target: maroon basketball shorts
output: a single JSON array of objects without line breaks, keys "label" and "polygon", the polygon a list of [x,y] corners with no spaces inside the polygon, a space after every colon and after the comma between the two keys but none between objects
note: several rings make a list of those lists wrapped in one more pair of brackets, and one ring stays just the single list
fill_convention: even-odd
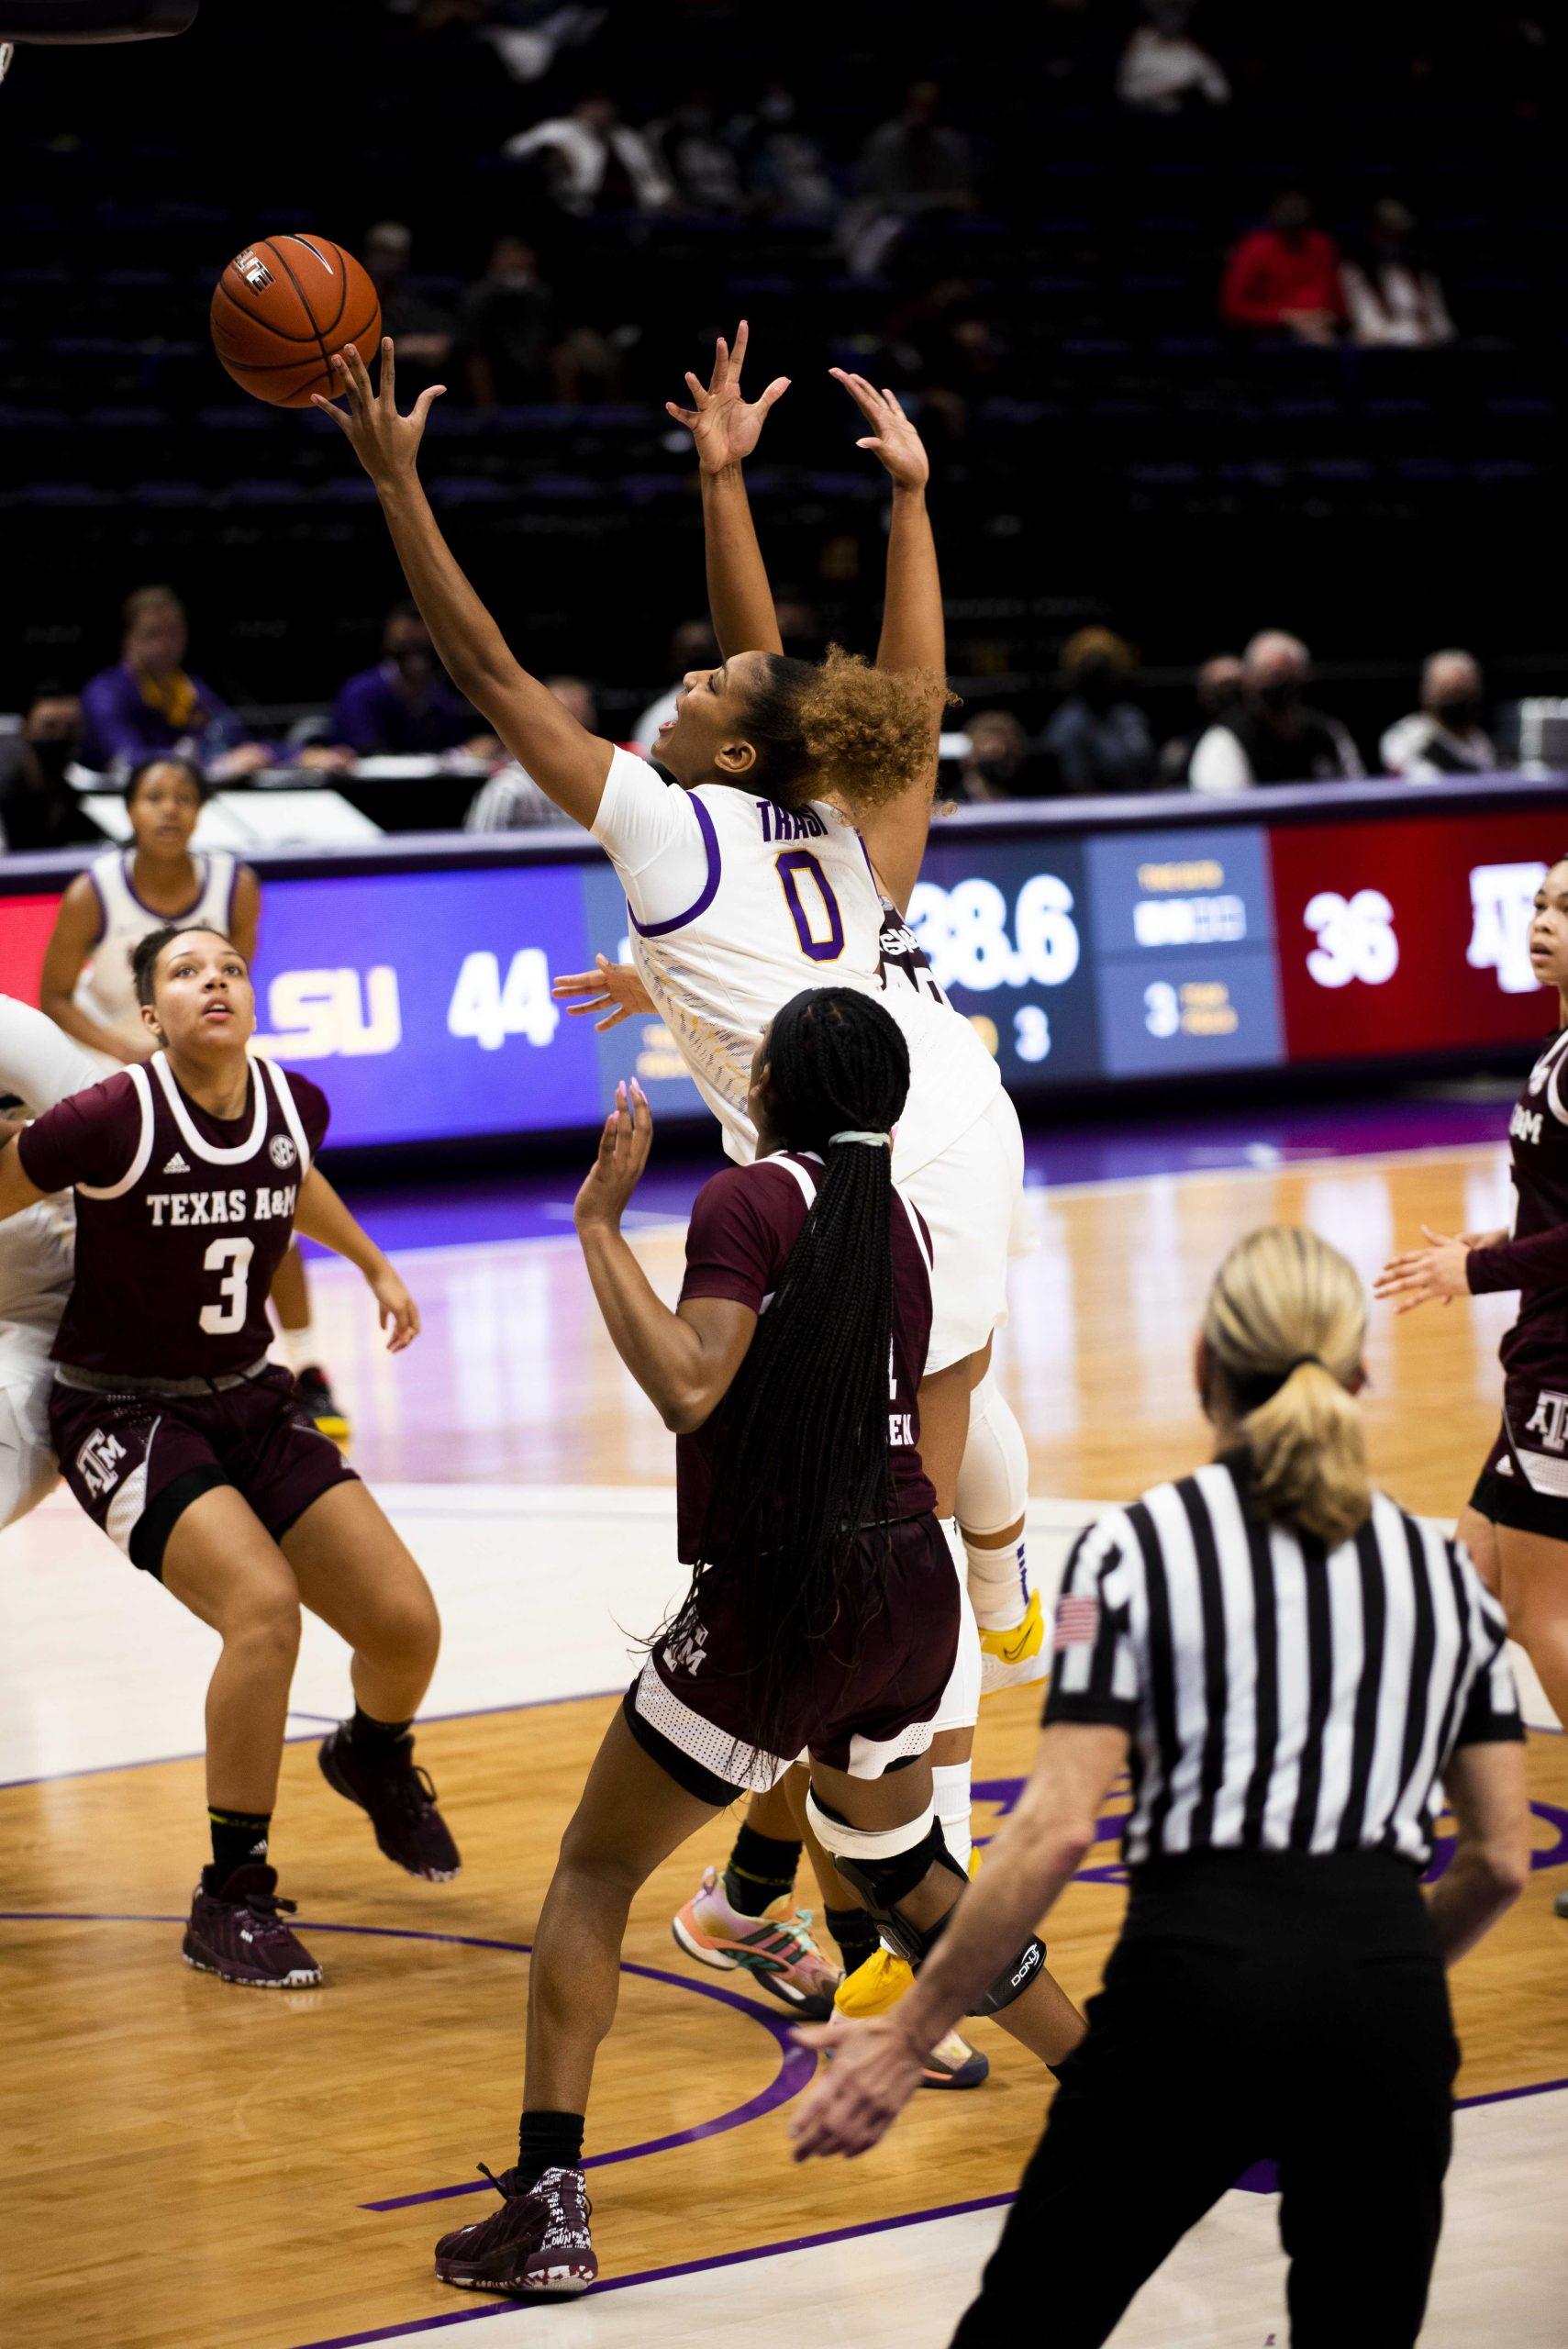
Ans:
[{"label": "maroon basketball shorts", "polygon": [[640,1745],[688,1792],[717,1806],[728,1806],[743,1792],[770,1788],[803,1754],[854,1777],[873,1778],[929,1748],[933,1720],[954,1666],[960,1629],[960,1590],[952,1555],[936,1519],[927,1513],[862,1532],[858,1550],[870,1581],[874,1550],[891,1534],[893,1553],[884,1604],[871,1610],[859,1639],[837,1640],[796,1690],[782,1753],[760,1751],[751,1743],[755,1657],[745,1642],[729,1570],[707,1575],[696,1600],[657,1642],[624,1701],[625,1719]]},{"label": "maroon basketball shorts", "polygon": [[1541,1386],[1534,1376],[1507,1375],[1501,1428],[1472,1495],[1472,1507],[1493,1522],[1568,1543],[1568,1368],[1554,1386]]},{"label": "maroon basketball shorts", "polygon": [[182,1512],[205,1492],[225,1485],[238,1489],[272,1538],[279,1540],[323,1492],[355,1476],[337,1447],[303,1412],[291,1373],[270,1363],[232,1383],[169,1393],[148,1382],[108,1390],[54,1384],[50,1398],[49,1425],[64,1479],[85,1511],[137,1566],[159,1576],[167,1539]]}]

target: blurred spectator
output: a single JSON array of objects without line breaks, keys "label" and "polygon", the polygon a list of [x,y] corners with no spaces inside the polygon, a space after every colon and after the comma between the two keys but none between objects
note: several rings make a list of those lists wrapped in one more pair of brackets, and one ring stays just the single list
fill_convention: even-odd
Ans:
[{"label": "blurred spectator", "polygon": [[1070,690],[1045,729],[1042,745],[1056,765],[1062,791],[1070,796],[1101,795],[1145,788],[1152,780],[1156,752],[1143,711],[1126,696],[1126,686],[1136,664],[1130,647],[1111,630],[1091,627],[1078,630],[1064,646],[1060,665]]},{"label": "blurred spectator", "polygon": [[1264,225],[1240,238],[1226,263],[1220,299],[1221,315],[1228,324],[1247,329],[1286,332],[1305,342],[1331,344],[1344,310],[1338,252],[1332,239],[1314,225],[1311,201],[1302,190],[1284,190],[1268,207]]},{"label": "blurred spectator", "polygon": [[[480,790],[464,818],[464,829],[470,832],[498,833],[563,820],[559,807],[515,759],[500,769]],[[598,732],[597,708],[592,686],[581,677],[557,676],[542,680],[548,689],[589,732]]]},{"label": "blurred spectator", "polygon": [[967,722],[968,747],[950,782],[939,786],[939,795],[959,804],[987,804],[1040,796],[1041,777],[1040,764],[1032,756],[1029,738],[1018,716],[1007,708],[978,710]]},{"label": "blurred spectator", "polygon": [[751,116],[742,124],[743,161],[748,190],[758,208],[773,217],[799,219],[823,219],[837,209],[836,192],[819,146],[800,126],[796,98],[787,83],[776,81],[763,92]]},{"label": "blurred spectator", "polygon": [[550,196],[565,211],[583,217],[595,212],[661,211],[673,204],[674,190],[646,137],[621,121],[617,101],[600,93],[584,96],[567,115],[548,118],[509,139],[502,151],[514,161],[536,161],[542,169]]},{"label": "blurred spectator", "polygon": [[559,332],[555,297],[539,278],[536,250],[520,237],[504,235],[493,246],[484,277],[465,291],[458,306],[457,328],[471,399],[480,407],[532,401],[547,395],[552,387],[550,360]]},{"label": "blurred spectator", "polygon": [[1485,686],[1480,665],[1472,654],[1461,650],[1447,650],[1429,655],[1422,670],[1419,709],[1396,722],[1384,734],[1380,747],[1385,772],[1411,780],[1431,780],[1444,775],[1491,772],[1497,766],[1497,752],[1485,728]]},{"label": "blurred spectator", "polygon": [[666,117],[650,126],[649,141],[673,188],[680,207],[696,215],[733,217],[744,209],[744,193],[734,133],[720,120],[710,90],[696,86],[677,101]]},{"label": "blurred spectator", "polygon": [[942,93],[939,83],[925,80],[910,85],[901,114],[875,129],[862,151],[859,172],[859,194],[844,222],[845,245],[852,273],[861,276],[876,275],[900,236],[920,217],[972,209],[974,202],[973,175],[968,143],[960,133],[941,121]]},{"label": "blurred spectator", "polygon": [[409,286],[408,273],[412,252],[412,233],[404,224],[389,220],[375,224],[366,233],[362,259],[380,298],[383,333],[395,339],[401,393],[406,373],[413,388],[420,388],[446,367],[454,345],[453,322],[446,311]]},{"label": "blurred spectator", "polygon": [[1455,332],[1440,282],[1430,265],[1414,246],[1415,217],[1396,198],[1384,198],[1373,206],[1362,245],[1342,264],[1341,280],[1351,340],[1361,346],[1425,348],[1452,341]]},{"label": "blurred spectator", "polygon": [[133,765],[158,751],[171,751],[193,757],[218,780],[245,775],[271,763],[275,753],[267,746],[246,740],[240,721],[212,689],[183,668],[189,636],[184,607],[171,586],[152,585],[135,590],[123,607],[124,632],[120,662],[93,677],[83,691],[83,762],[97,770]]},{"label": "blurred spectator", "polygon": [[1363,771],[1351,737],[1338,720],[1305,705],[1302,695],[1310,674],[1310,656],[1298,638],[1273,629],[1254,636],[1243,652],[1240,701],[1202,735],[1190,762],[1190,781],[1195,791],[1219,796],[1240,793],[1253,785],[1359,777]]},{"label": "blurred spectator", "polygon": [[471,746],[478,756],[491,754],[496,745],[438,665],[425,622],[413,602],[395,606],[384,623],[382,661],[346,681],[336,697],[330,731],[333,742],[348,747],[360,756],[432,754]]},{"label": "blurred spectator", "polygon": [[718,649],[708,619],[692,618],[678,625],[672,637],[670,662],[678,681],[645,708],[633,729],[632,743],[649,756],[652,755],[660,729],[674,718],[676,702],[687,672],[710,668],[718,662]]},{"label": "blurred spectator", "polygon": [[1117,74],[1117,95],[1123,105],[1134,111],[1166,116],[1229,104],[1230,85],[1219,64],[1188,32],[1192,0],[1144,0],[1144,21],[1134,29],[1122,54]]},{"label": "blurred spectator", "polygon": [[79,756],[83,731],[83,706],[72,689],[52,681],[35,687],[18,732],[0,739],[0,852],[17,853],[90,842],[101,844],[103,837],[66,777],[66,770]]},{"label": "blurred spectator", "polygon": [[1161,747],[1157,763],[1157,780],[1162,787],[1177,788],[1189,782],[1192,758],[1199,741],[1214,723],[1227,715],[1240,698],[1242,664],[1239,656],[1226,654],[1211,657],[1201,665],[1195,679],[1195,695],[1200,723],[1194,729],[1172,738]]}]

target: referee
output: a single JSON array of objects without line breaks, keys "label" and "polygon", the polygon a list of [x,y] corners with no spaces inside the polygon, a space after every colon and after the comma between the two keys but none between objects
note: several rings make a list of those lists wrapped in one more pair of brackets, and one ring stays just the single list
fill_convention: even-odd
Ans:
[{"label": "referee", "polygon": [[[1085,1859],[1107,1794],[1129,1765],[1134,1797],[1123,1835],[1131,1898],[1084,2043],[1065,2062],[1047,2128],[953,2349],[1092,2349],[1184,2232],[1260,2157],[1280,2161],[1293,2349],[1402,2349],[1418,2337],[1438,2241],[1457,2056],[1443,1974],[1518,1897],[1529,1865],[1520,1716],[1505,1651],[1505,1621],[1460,1546],[1370,1487],[1358,1407],[1366,1304],[1351,1266],[1309,1231],[1272,1226],[1239,1241],[1214,1281],[1196,1351],[1197,1386],[1218,1441],[1214,1463],[1105,1517],[1074,1547],[1058,1606],[1055,1669],[1034,1774],[911,1993],[892,2014],[834,2031],[835,2059],[795,2120],[796,2156],[862,2151],[880,2138],[918,2081],[922,2055],[971,2005]],[[1423,1890],[1440,1779],[1458,1825],[1448,1870]]]}]

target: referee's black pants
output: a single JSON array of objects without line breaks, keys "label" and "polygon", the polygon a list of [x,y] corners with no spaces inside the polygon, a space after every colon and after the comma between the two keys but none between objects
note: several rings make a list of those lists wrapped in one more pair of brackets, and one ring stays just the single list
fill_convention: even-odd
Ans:
[{"label": "referee's black pants", "polygon": [[1445,1981],[1413,1869],[1373,1854],[1307,1857],[1218,1853],[1154,1863],[1135,1872],[1127,1924],[1089,2013],[1088,2037],[1064,2065],[1046,2130],[952,2349],[1087,2349],[1108,2339],[1131,2299],[1181,2238],[1255,2160],[1279,2161],[1292,2349],[1407,2349],[1420,2331],[1440,2227],[1457,2060]]}]

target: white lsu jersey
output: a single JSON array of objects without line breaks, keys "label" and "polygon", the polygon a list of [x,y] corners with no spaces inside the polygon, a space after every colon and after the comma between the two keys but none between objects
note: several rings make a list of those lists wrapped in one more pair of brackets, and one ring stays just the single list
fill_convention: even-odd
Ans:
[{"label": "white lsu jersey", "polygon": [[114,851],[95,858],[86,869],[100,907],[100,926],[90,963],[79,981],[73,999],[79,1008],[128,1043],[142,1043],[149,1040],[134,992],[130,958],[141,938],[172,920],[217,929],[227,934],[230,929],[238,862],[228,852],[213,852],[193,857],[199,877],[198,893],[190,906],[175,917],[154,911],[137,897],[132,878],[132,855]]},{"label": "white lsu jersey", "polygon": [[[56,1198],[45,1199],[0,1223],[0,1351],[17,1330],[43,1333],[51,1345],[69,1289],[76,1243],[76,1216],[70,1192],[64,1190]],[[13,996],[0,995],[0,1097],[16,1105],[6,1115],[35,1118],[98,1080],[98,1073],[84,1052],[29,1003],[18,1003]]]},{"label": "white lsu jersey", "polygon": [[688,794],[629,754],[616,751],[594,830],[628,890],[633,961],[702,1095],[723,1126],[728,1154],[743,1163],[754,1155],[756,1136],[745,1108],[752,1062],[762,1034],[779,1008],[807,986],[846,985],[876,996],[905,1033],[911,1057],[911,1092],[895,1133],[894,1172],[903,1181],[942,1152],[985,1112],[1001,1085],[996,1063],[969,1023],[940,1001],[906,985],[884,991],[880,972],[884,907],[859,832],[841,813],[822,802],[790,810],[728,785],[703,785]]}]

